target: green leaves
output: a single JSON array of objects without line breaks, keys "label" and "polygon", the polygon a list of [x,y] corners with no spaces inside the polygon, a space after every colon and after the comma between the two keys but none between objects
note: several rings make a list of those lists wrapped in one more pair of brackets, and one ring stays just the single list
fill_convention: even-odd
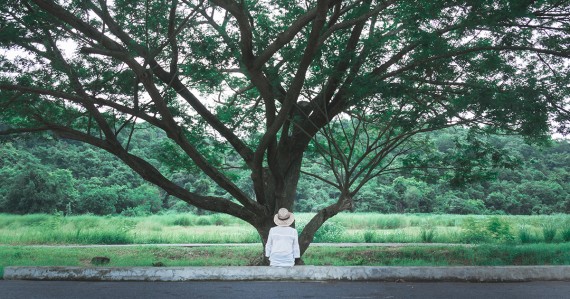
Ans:
[{"label": "green leaves", "polygon": [[38,213],[50,213],[64,210],[66,205],[75,200],[77,193],[73,188],[74,181],[70,171],[66,170],[58,170],[52,171],[34,164],[34,168],[22,171],[8,180],[11,184],[6,195],[4,204],[2,210],[17,214]]},{"label": "green leaves", "polygon": [[470,131],[464,140],[456,140],[455,151],[443,159],[446,163],[450,163],[454,169],[453,174],[450,180],[451,185],[460,186],[473,182],[492,179],[496,177],[498,169],[503,168],[513,168],[519,165],[520,161],[515,157],[510,155],[507,149],[498,148]]}]

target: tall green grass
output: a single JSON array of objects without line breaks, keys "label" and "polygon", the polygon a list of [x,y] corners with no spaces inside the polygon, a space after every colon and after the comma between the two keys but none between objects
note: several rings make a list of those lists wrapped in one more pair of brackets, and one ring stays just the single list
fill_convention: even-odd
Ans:
[{"label": "tall green grass", "polygon": [[561,232],[562,240],[565,242],[570,242],[570,226],[566,226],[568,227],[564,227]]},{"label": "tall green grass", "polygon": [[104,216],[83,215],[79,216],[64,216],[40,214],[34,215],[14,215],[0,214],[0,244],[26,245],[37,244],[134,244],[157,243],[254,243],[260,240],[254,228],[239,219],[226,215],[205,215],[201,216],[189,214],[171,215],[156,215],[144,217]]},{"label": "tall green grass", "polygon": [[[92,257],[102,255],[111,257],[111,266],[149,266],[158,261],[168,266],[211,265],[246,265],[261,255],[260,239],[254,228],[245,222],[230,216],[218,214],[211,215],[171,214],[137,217],[84,215],[80,216],[40,215],[14,215],[0,214],[0,247],[0,276],[5,265],[69,266],[87,265]],[[310,247],[304,256],[305,262],[310,265],[522,265],[543,264],[570,265],[570,215],[532,216],[430,215],[387,215],[367,213],[357,214],[346,213],[332,217],[315,235],[314,242],[401,243],[472,243],[483,244],[476,246],[431,246],[339,248]],[[251,247],[203,249],[199,251],[144,246],[131,248],[67,248],[21,247],[21,245],[62,244],[150,244],[154,243],[254,243]],[[309,221],[313,214],[299,213],[297,217],[297,227],[301,228]]]},{"label": "tall green grass", "polygon": [[[343,242],[363,242],[370,243],[377,242],[460,243],[523,244],[547,242],[568,242],[568,233],[563,233],[570,230],[570,215],[511,216],[481,215],[448,215],[418,214],[406,215],[396,214],[388,215],[364,213],[360,214],[342,214],[334,217],[329,221],[335,221],[347,230],[336,241]],[[549,226],[549,223],[555,223],[556,227]]]},{"label": "tall green grass", "polygon": [[[260,239],[255,229],[244,221],[224,214],[198,215],[190,214],[169,214],[138,217],[84,215],[80,216],[67,216],[42,214],[30,215],[16,215],[0,214],[0,244],[20,245],[41,244],[101,244],[206,243],[259,243]],[[327,221],[315,236],[313,242],[398,243],[464,243],[487,244],[529,244],[547,242],[557,243],[570,241],[570,215],[510,216],[408,214],[342,213]],[[296,226],[300,231],[313,215],[309,213],[298,213]]]},{"label": "tall green grass", "polygon": [[547,222],[547,223],[542,224],[542,229],[545,242],[550,243],[552,243],[554,240],[556,236],[557,232],[557,226],[555,223],[551,222]]}]

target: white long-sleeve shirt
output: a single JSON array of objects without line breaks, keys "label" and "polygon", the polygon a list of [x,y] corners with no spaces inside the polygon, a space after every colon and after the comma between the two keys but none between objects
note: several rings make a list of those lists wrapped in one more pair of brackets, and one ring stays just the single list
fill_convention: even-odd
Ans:
[{"label": "white long-sleeve shirt", "polygon": [[295,258],[300,258],[300,252],[298,240],[298,234],[295,228],[282,226],[278,226],[270,229],[267,243],[265,249],[265,255],[269,258],[271,266],[289,267],[294,265]]}]

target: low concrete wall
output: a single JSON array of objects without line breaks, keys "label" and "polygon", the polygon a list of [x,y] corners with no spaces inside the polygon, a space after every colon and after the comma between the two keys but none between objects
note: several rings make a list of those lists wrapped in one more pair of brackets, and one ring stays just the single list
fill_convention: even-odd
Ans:
[{"label": "low concrete wall", "polygon": [[376,281],[476,281],[480,282],[535,281],[570,281],[570,266],[508,266],[486,267],[387,267],[365,266],[338,267],[332,266],[296,266],[289,268],[259,267],[127,267],[123,268],[107,267],[5,267],[4,272],[4,279],[17,280],[77,280],[100,281],[187,281],[218,280],[237,281],[260,280],[272,281],[285,280],[319,281],[330,280],[357,281],[361,280]]}]

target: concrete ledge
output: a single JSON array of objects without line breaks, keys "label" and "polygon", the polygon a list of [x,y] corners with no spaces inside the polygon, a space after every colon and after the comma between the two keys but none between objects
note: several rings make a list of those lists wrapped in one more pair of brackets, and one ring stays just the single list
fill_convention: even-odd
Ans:
[{"label": "concrete ledge", "polygon": [[340,267],[330,266],[297,266],[290,268],[258,267],[126,267],[122,268],[110,267],[8,267],[4,268],[4,280],[72,280],[95,281],[198,281],[211,280],[244,281],[258,280],[269,281],[319,281],[332,280],[355,281],[466,281],[489,282],[544,281],[570,281],[570,266],[521,266],[457,267],[395,267],[361,266]]}]

